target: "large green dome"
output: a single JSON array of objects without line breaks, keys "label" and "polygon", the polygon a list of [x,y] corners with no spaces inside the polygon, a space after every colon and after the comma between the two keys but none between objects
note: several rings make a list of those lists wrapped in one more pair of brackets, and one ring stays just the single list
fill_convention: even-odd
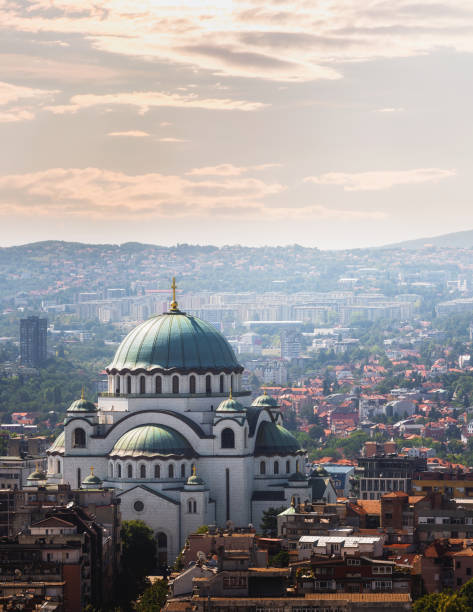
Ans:
[{"label": "large green dome", "polygon": [[195,453],[190,445],[182,435],[173,429],[163,425],[143,425],[132,429],[120,437],[110,453],[110,457],[144,457],[167,456],[183,456],[190,457],[195,456]]},{"label": "large green dome", "polygon": [[285,454],[291,454],[301,450],[300,446],[297,440],[287,429],[273,422],[264,421],[260,426],[258,432],[255,445],[255,454],[260,455]]},{"label": "large green dome", "polygon": [[143,370],[144,371],[156,371],[205,372],[209,371],[222,372],[241,372],[243,368],[239,364],[231,347],[222,334],[212,325],[196,317],[177,311],[171,311],[164,314],[152,317],[138,326],[126,336],[120,345],[111,364],[107,368],[108,373]]}]

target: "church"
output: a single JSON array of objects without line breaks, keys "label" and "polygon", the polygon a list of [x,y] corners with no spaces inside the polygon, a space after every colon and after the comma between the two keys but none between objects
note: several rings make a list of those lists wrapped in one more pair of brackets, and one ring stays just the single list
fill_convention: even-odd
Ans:
[{"label": "church", "polygon": [[185,544],[186,536],[202,525],[246,527],[252,523],[258,530],[263,511],[271,507],[289,506],[293,497],[296,502],[312,499],[312,492],[304,472],[305,452],[291,433],[283,427],[283,420],[277,402],[265,393],[250,403],[250,392],[242,388],[242,368],[227,340],[213,325],[179,310],[173,278],[173,300],[168,312],[154,316],[139,325],[125,337],[107,369],[109,391],[99,396],[97,405],[82,398],[73,402],[67,411],[63,431],[47,451],[47,483],[69,483],[72,487],[115,488],[120,499],[123,520],[141,519],[151,527],[156,535],[159,565],[171,563]]}]

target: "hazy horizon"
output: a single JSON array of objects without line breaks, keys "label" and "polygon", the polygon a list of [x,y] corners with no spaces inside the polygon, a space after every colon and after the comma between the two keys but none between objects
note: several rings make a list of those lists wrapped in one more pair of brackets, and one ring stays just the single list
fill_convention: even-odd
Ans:
[{"label": "hazy horizon", "polygon": [[332,0],[317,3],[280,0],[231,0],[181,2],[112,0],[33,0],[27,4],[14,0],[0,4],[0,135],[4,144],[0,157],[0,243],[5,246],[49,239],[110,243],[134,241],[166,245],[180,243],[239,244],[256,246],[298,244],[326,249],[366,248],[460,231],[473,226],[471,157],[471,84],[467,76],[473,68],[473,8],[467,0],[433,3]]}]

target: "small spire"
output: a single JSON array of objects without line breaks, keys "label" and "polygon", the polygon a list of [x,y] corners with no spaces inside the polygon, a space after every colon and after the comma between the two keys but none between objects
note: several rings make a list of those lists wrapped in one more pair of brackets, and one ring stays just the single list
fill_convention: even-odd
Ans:
[{"label": "small spire", "polygon": [[294,509],[295,505],[295,496],[292,496],[291,499],[291,507],[293,507]]},{"label": "small spire", "polygon": [[266,396],[268,395],[267,390],[268,389],[264,388],[264,391],[263,395]]},{"label": "small spire", "polygon": [[177,285],[176,287],[175,277],[173,277],[172,280],[171,288],[173,292],[173,299],[170,306],[170,310],[173,311],[178,311],[178,304],[176,300],[176,291]]},{"label": "small spire", "polygon": [[81,400],[84,400],[85,399],[84,394],[84,386],[82,386],[81,393]]}]

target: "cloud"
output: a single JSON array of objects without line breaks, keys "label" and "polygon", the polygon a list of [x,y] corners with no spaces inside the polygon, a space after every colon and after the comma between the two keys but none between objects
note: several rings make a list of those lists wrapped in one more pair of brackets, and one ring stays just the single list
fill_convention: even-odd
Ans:
[{"label": "cloud", "polygon": [[0,81],[0,123],[26,121],[34,119],[36,110],[44,105],[54,94],[59,93],[55,90],[45,90],[16,85],[8,82]]},{"label": "cloud", "polygon": [[210,98],[202,98],[195,94],[184,95],[173,93],[154,91],[141,92],[136,91],[134,92],[107,94],[83,94],[72,96],[68,104],[56,105],[51,105],[45,108],[56,114],[75,113],[80,110],[100,106],[110,107],[127,105],[137,107],[139,114],[146,114],[151,108],[166,107],[187,108],[213,110],[237,110],[246,112],[259,110],[267,106],[259,102],[253,102],[241,100]]},{"label": "cloud", "polygon": [[470,0],[457,0],[453,2],[414,2],[410,0],[361,2],[357,0],[327,0],[323,2],[283,0],[272,2],[260,0],[220,0],[215,7],[206,2],[184,0],[145,2],[126,0],[77,1],[71,0],[32,0],[26,4],[17,0],[0,3],[0,22],[5,30],[48,36],[50,40],[38,44],[68,44],[71,37],[81,37],[103,52],[174,64],[227,77],[242,77],[291,82],[340,78],[338,66],[343,62],[409,57],[433,52],[441,48],[473,53],[473,40],[471,22],[473,11]]},{"label": "cloud", "polygon": [[145,138],[150,136],[151,135],[147,132],[138,130],[131,130],[127,131],[122,131],[110,132],[106,135],[109,135],[107,136],[120,137]]},{"label": "cloud", "polygon": [[215,166],[211,166],[192,169],[186,174],[192,176],[239,176],[250,171],[259,171],[275,167],[280,167],[280,164],[272,163],[257,165],[249,166],[237,166],[230,164],[222,164]]},{"label": "cloud", "polygon": [[383,108],[379,108],[378,110],[377,108],[375,112],[386,113],[394,113],[403,112],[405,109],[402,107],[387,107]]},{"label": "cloud", "polygon": [[54,168],[37,172],[0,176],[0,214],[35,215],[62,217],[79,217],[102,220],[118,219],[215,218],[231,218],[237,220],[292,220],[337,219],[343,221],[358,219],[384,219],[385,212],[345,210],[314,204],[303,206],[276,206],[270,202],[271,197],[281,195],[287,187],[277,182],[267,182],[248,175],[249,169],[245,167],[241,173],[228,174],[211,178],[200,175],[195,179],[187,177],[154,173],[133,175],[96,168]]},{"label": "cloud", "polygon": [[415,169],[402,171],[377,171],[353,173],[332,172],[323,174],[319,176],[308,176],[303,181],[320,185],[330,185],[343,186],[345,191],[372,191],[389,189],[398,185],[411,185],[431,182],[435,183],[443,179],[452,177],[456,175],[456,171],[452,169],[426,168],[419,168]]},{"label": "cloud", "polygon": [[188,142],[188,140],[179,138],[171,137],[165,137],[159,139],[159,142],[168,143],[181,143]]}]

